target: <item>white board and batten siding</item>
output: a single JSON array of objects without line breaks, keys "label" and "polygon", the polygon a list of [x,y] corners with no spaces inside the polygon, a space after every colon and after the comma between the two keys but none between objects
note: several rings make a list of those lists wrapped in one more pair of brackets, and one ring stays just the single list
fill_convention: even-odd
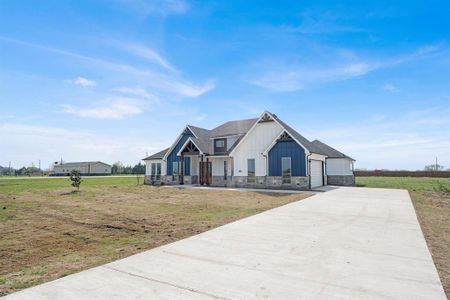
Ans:
[{"label": "white board and batten siding", "polygon": [[326,162],[327,162],[327,175],[353,175],[353,162],[351,159],[345,158],[328,158]]},{"label": "white board and batten siding", "polygon": [[247,134],[237,147],[233,150],[234,167],[234,176],[247,176],[247,159],[255,159],[255,170],[256,176],[266,176],[267,168],[267,158],[262,154],[273,142],[281,133],[284,129],[276,122],[263,122],[261,123],[257,123],[255,127],[249,132]]},{"label": "white board and batten siding", "polygon": [[224,161],[228,162],[227,163],[227,176],[230,176],[231,174],[231,159],[227,158],[212,158],[210,157],[209,161],[210,159],[212,166],[212,176],[224,176]]}]

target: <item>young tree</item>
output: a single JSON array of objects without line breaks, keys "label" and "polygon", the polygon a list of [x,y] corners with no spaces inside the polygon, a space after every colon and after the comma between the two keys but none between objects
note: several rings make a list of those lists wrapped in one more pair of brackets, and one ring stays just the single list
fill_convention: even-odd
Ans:
[{"label": "young tree", "polygon": [[72,170],[70,174],[70,179],[72,182],[71,184],[72,186],[77,188],[78,191],[81,184],[82,180],[79,172],[75,170]]},{"label": "young tree", "polygon": [[133,174],[145,174],[145,165],[140,162],[134,166],[132,170]]},{"label": "young tree", "polygon": [[444,166],[437,164],[431,164],[433,165],[429,165],[425,166],[424,170],[427,171],[440,171],[444,170]]},{"label": "young tree", "polygon": [[124,166],[122,162],[118,161],[117,162],[113,164],[112,169],[112,174],[122,174],[123,172]]}]

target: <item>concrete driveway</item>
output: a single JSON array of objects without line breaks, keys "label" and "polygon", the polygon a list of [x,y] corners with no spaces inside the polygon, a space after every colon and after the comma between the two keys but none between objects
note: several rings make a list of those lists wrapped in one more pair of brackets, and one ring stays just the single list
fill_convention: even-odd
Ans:
[{"label": "concrete driveway", "polygon": [[29,289],[10,295],[8,299],[233,299],[446,299],[437,273],[420,228],[408,193],[402,190],[354,188],[339,188],[232,223],[199,235]]}]

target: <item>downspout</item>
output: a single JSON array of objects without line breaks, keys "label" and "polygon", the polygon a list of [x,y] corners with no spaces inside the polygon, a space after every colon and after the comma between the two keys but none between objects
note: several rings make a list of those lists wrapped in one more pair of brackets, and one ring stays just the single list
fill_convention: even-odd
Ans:
[{"label": "downspout", "polygon": [[267,183],[268,171],[268,162],[267,155],[266,155],[263,153],[260,154],[265,158],[265,172],[264,183],[265,187],[267,187]]},{"label": "downspout", "polygon": [[308,174],[309,182],[308,187],[309,185],[309,190],[311,190],[312,189],[311,184],[311,170],[309,157],[313,154],[310,152],[306,157],[307,162],[308,168],[307,166]]}]

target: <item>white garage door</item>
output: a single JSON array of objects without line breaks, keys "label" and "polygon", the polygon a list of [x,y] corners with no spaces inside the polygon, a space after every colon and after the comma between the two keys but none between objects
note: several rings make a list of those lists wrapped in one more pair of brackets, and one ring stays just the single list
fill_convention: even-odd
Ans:
[{"label": "white garage door", "polygon": [[318,161],[312,160],[311,163],[310,167],[311,173],[311,186],[312,188],[322,186],[323,184],[323,174],[322,161]]}]

